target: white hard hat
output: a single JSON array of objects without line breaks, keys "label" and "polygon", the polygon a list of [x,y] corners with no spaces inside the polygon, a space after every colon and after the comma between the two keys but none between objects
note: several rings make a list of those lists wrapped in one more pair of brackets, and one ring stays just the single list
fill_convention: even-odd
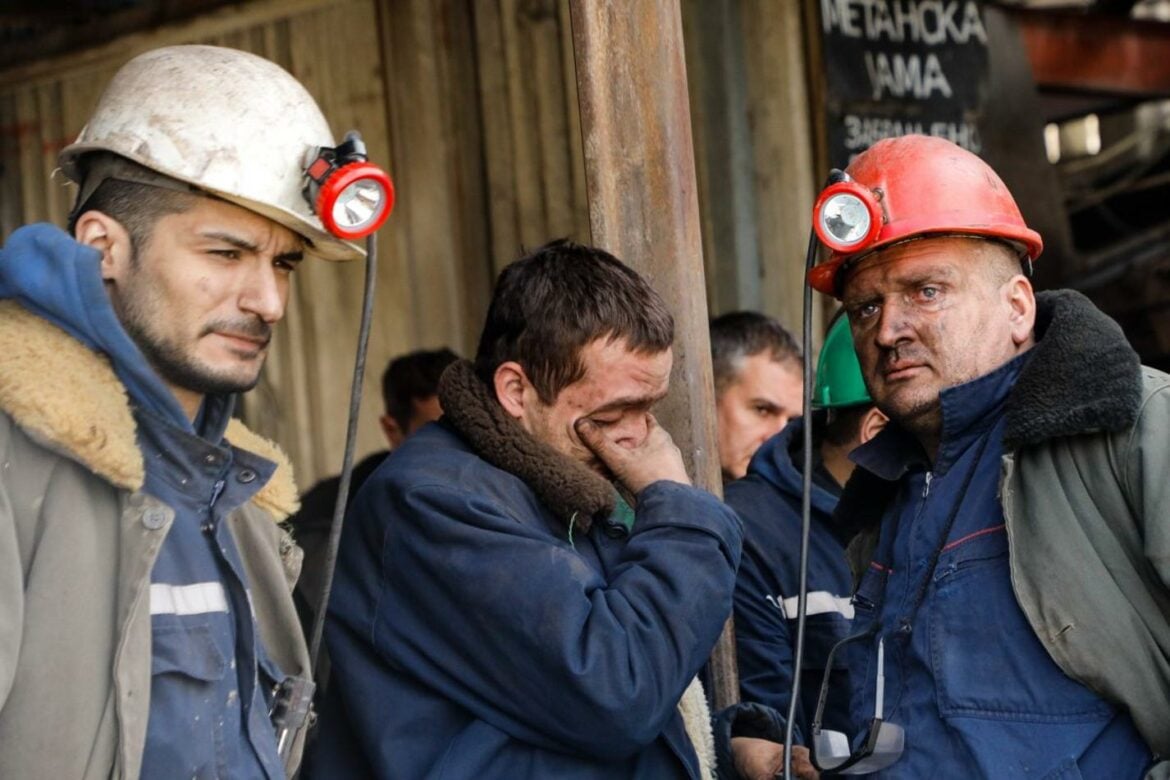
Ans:
[{"label": "white hard hat", "polygon": [[311,253],[329,260],[361,259],[363,250],[326,232],[304,196],[305,165],[318,148],[336,146],[330,128],[313,98],[293,76],[269,60],[241,51],[213,46],[187,45],[156,49],[132,59],[115,74],[78,139],[60,153],[60,169],[75,182],[82,183],[87,173],[85,155],[92,152],[110,152],[273,220],[306,239]]}]

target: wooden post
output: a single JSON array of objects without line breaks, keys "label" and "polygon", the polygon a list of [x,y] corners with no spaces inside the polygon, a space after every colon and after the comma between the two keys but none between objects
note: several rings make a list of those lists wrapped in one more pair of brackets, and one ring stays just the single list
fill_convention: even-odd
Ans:
[{"label": "wooden post", "polygon": [[[570,0],[592,240],[597,245],[613,253],[645,276],[666,301],[677,322],[671,391],[657,412],[683,454],[696,485],[721,496],[721,483],[714,415],[715,411],[695,169],[679,0],[641,0],[636,3],[611,3],[592,0]],[[739,700],[733,634],[730,618],[711,658],[713,699],[719,709]]]}]

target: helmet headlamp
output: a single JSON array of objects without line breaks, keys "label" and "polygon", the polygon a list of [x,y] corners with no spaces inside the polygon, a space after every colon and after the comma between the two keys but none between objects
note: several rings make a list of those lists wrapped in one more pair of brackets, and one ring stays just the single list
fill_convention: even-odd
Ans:
[{"label": "helmet headlamp", "polygon": [[869,189],[854,181],[848,180],[837,182],[824,189],[814,205],[813,216],[813,227],[820,241],[834,252],[852,254],[863,250],[876,241],[883,225],[882,211],[875,196]]},{"label": "helmet headlamp", "polygon": [[368,161],[365,145],[357,133],[350,131],[342,144],[334,148],[320,147],[306,167],[306,181],[304,195],[326,229],[335,236],[347,240],[356,240],[372,234],[386,221],[393,207],[395,196],[392,180],[385,171]]}]

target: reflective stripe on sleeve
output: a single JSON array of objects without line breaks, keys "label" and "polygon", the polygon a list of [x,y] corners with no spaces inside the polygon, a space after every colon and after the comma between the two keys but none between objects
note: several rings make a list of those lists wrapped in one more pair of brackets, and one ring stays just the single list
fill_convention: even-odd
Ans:
[{"label": "reflective stripe on sleeve", "polygon": [[[807,610],[806,614],[810,616],[819,614],[834,613],[840,614],[846,618],[852,620],[854,616],[854,609],[850,597],[839,597],[827,591],[815,591],[807,594]],[[787,619],[796,619],[798,612],[798,597],[790,597],[777,604]],[[775,599],[769,595],[768,599],[771,603],[776,604]]]}]

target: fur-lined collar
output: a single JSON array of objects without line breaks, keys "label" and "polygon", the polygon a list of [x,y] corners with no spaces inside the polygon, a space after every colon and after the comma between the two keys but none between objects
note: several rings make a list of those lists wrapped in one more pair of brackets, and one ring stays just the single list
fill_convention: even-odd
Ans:
[{"label": "fur-lined collar", "polygon": [[[145,476],[144,460],[136,442],[136,427],[125,389],[106,360],[51,323],[31,313],[12,300],[0,301],[0,381],[0,406],[21,428],[119,488],[134,491],[141,489]],[[297,492],[288,458],[277,446],[254,433],[237,420],[232,420],[224,436],[234,445],[276,462],[277,468],[273,476],[251,501],[281,521],[298,508]]]},{"label": "fur-lined collar", "polygon": [[445,418],[485,461],[520,478],[533,490],[544,504],[567,524],[573,524],[587,533],[593,521],[608,517],[615,508],[615,490],[608,482],[585,466],[531,436],[515,419],[506,414],[490,390],[476,374],[471,362],[464,360],[451,364],[441,376],[439,395]]},{"label": "fur-lined collar", "polygon": [[1081,293],[1069,289],[1038,293],[1037,298],[1036,345],[1007,401],[1005,445],[1010,449],[1061,437],[1101,431],[1116,432],[1127,428],[1136,421],[1141,398],[1141,369],[1139,357],[1128,343],[1119,325],[1099,310]]}]

